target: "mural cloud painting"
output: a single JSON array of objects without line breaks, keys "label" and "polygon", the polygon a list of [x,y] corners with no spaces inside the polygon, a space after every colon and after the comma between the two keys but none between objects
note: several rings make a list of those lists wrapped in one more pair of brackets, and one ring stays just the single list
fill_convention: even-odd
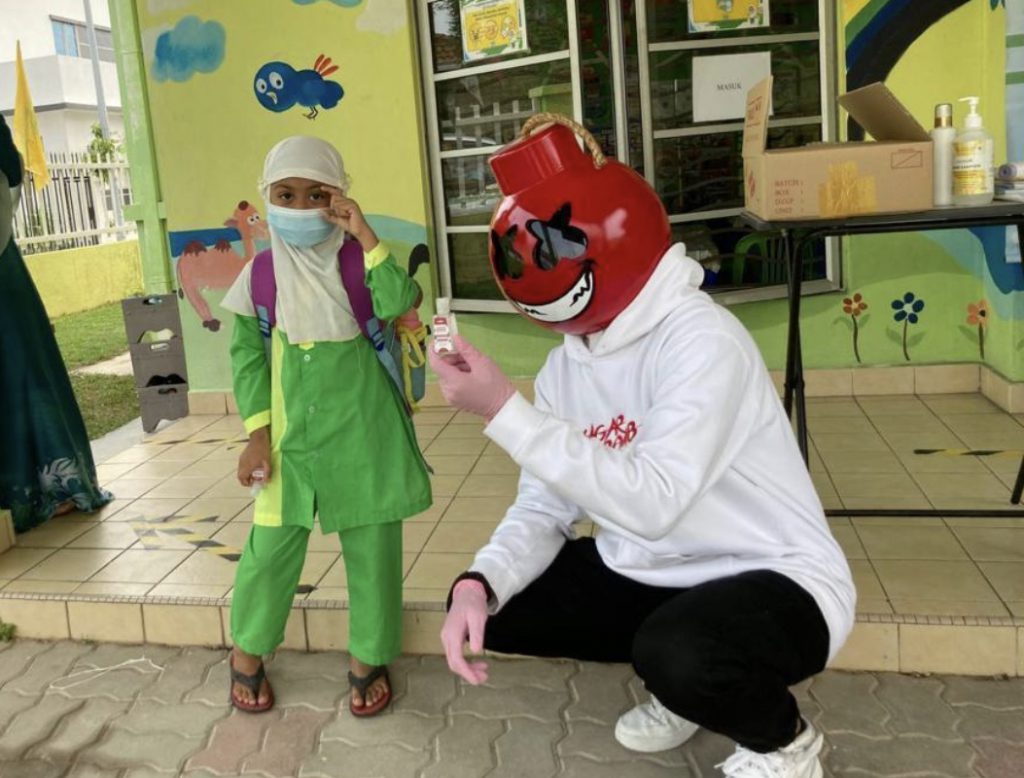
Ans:
[{"label": "mural cloud painting", "polygon": [[203,21],[195,16],[186,16],[180,20],[174,28],[160,34],[156,41],[152,69],[154,79],[161,82],[171,80],[178,82],[188,81],[195,73],[210,73],[217,69],[224,60],[226,35],[222,25],[214,21]]}]

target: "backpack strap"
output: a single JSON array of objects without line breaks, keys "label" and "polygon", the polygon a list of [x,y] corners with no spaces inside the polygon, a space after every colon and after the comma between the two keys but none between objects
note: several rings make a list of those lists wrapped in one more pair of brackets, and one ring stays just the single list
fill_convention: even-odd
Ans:
[{"label": "backpack strap", "polygon": [[394,328],[378,319],[374,312],[371,293],[366,284],[366,274],[363,250],[359,242],[353,239],[347,239],[339,252],[339,267],[343,285],[347,293],[354,317],[362,333],[371,343],[379,360],[395,385],[406,407],[407,413],[412,411],[405,397],[404,384],[401,371],[395,359],[389,340],[393,340],[395,336]]},{"label": "backpack strap", "polygon": [[273,328],[276,324],[276,300],[277,290],[272,251],[268,249],[258,253],[252,261],[250,280],[251,297],[267,353],[267,361],[269,367],[271,348],[271,336]]},{"label": "backpack strap", "polygon": [[[364,252],[359,242],[353,239],[347,239],[343,244],[338,255],[340,274],[355,319],[363,335],[372,342],[373,338],[369,324],[371,320],[377,321],[374,311],[371,293],[365,282]],[[381,329],[378,321],[376,329]]]}]

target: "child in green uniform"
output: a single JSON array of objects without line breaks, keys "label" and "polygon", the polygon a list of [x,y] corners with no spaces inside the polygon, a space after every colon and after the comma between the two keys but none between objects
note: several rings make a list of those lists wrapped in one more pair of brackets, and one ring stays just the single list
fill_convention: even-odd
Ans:
[{"label": "child in green uniform", "polygon": [[254,524],[238,566],[232,604],[232,704],[246,711],[265,711],[273,705],[273,694],[264,672],[262,657],[280,645],[305,558],[315,513],[323,532],[339,532],[349,591],[351,711],[356,715],[374,715],[387,705],[392,694],[385,666],[399,654],[401,644],[402,520],[426,509],[432,503],[429,478],[401,397],[370,342],[361,333],[339,271],[339,252],[346,239],[360,243],[375,316],[390,321],[419,303],[421,291],[367,224],[357,203],[346,196],[347,180],[340,155],[329,143],[312,137],[291,137],[279,143],[268,153],[260,186],[268,207],[276,298],[276,323],[266,346],[253,300],[252,262],[245,267],[221,305],[236,314],[231,350],[235,397],[250,440],[239,460],[238,477],[242,485],[262,484],[255,503]]}]

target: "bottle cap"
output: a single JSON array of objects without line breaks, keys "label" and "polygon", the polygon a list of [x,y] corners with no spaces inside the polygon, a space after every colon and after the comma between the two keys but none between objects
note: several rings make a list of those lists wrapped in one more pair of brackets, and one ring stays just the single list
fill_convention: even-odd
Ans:
[{"label": "bottle cap", "polygon": [[446,316],[450,315],[450,298],[445,297],[441,298],[437,298],[435,305],[436,314],[442,316]]},{"label": "bottle cap", "polygon": [[934,126],[938,128],[951,127],[953,123],[953,106],[949,103],[942,103],[935,106],[935,122]]}]

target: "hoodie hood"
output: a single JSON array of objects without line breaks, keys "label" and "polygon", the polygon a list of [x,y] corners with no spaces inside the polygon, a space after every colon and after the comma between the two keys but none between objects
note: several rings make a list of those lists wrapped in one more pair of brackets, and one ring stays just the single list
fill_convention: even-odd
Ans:
[{"label": "hoodie hood", "polygon": [[700,287],[704,279],[704,271],[700,264],[687,256],[684,244],[678,243],[671,246],[660,259],[656,268],[641,291],[630,304],[599,336],[591,350],[582,336],[566,335],[564,341],[567,354],[578,361],[588,361],[599,358],[625,347],[648,334],[669,314],[680,307],[686,298],[700,292]]}]

